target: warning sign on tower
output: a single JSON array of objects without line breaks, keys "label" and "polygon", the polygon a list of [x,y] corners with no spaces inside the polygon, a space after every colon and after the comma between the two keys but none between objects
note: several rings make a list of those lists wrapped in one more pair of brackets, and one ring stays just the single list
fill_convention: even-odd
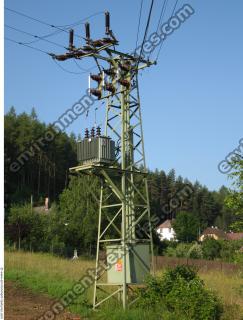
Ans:
[{"label": "warning sign on tower", "polygon": [[115,271],[120,272],[122,272],[122,259],[118,259],[116,264],[115,265]]}]

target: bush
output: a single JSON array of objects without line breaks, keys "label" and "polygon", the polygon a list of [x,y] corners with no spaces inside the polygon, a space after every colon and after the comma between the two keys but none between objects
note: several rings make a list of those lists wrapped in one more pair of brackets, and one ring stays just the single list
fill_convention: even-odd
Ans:
[{"label": "bush", "polygon": [[220,255],[223,260],[227,262],[233,262],[234,258],[233,259],[236,250],[234,241],[220,241],[221,246]]},{"label": "bush", "polygon": [[221,247],[221,246],[220,242],[212,238],[207,238],[209,239],[204,240],[202,244],[203,257],[206,259],[213,260],[220,257]]},{"label": "bush", "polygon": [[196,243],[193,245],[192,245],[188,252],[188,258],[195,259],[201,259],[203,258],[203,254],[201,245],[200,245]]},{"label": "bush", "polygon": [[185,320],[219,320],[222,313],[221,304],[215,294],[205,288],[202,279],[201,281],[192,267],[184,266],[177,266],[175,269],[169,270],[161,277],[154,277],[150,276],[147,280],[147,288],[139,291],[140,300],[139,303],[145,309],[150,308],[157,309],[160,305],[161,311],[164,310],[176,319]]},{"label": "bush", "polygon": [[242,252],[238,252],[234,254],[234,258],[233,262],[236,263],[243,264],[243,253]]},{"label": "bush", "polygon": [[243,245],[243,240],[236,240],[232,241],[220,241],[221,247],[220,255],[223,260],[227,262],[229,262],[238,263],[243,262],[243,254],[239,252],[239,251]]},{"label": "bush", "polygon": [[190,244],[180,243],[175,247],[168,247],[166,251],[166,255],[170,257],[186,258],[188,256],[188,252],[191,246]]}]

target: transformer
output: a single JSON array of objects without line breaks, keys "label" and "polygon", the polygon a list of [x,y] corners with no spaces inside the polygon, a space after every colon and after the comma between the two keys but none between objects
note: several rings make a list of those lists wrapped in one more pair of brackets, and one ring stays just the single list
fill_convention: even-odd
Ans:
[{"label": "transformer", "polygon": [[145,279],[148,274],[150,270],[150,243],[133,243],[126,245],[126,253],[124,257],[123,248],[121,245],[107,245],[106,250],[107,260],[107,264],[111,266],[108,270],[107,275],[107,282],[111,284],[115,284],[122,285],[124,276],[124,264],[126,269],[126,284],[143,284]]},{"label": "transformer", "polygon": [[77,143],[77,155],[78,161],[82,164],[110,164],[115,161],[115,142],[108,137],[104,136],[99,136],[95,137],[89,137],[82,140]]}]

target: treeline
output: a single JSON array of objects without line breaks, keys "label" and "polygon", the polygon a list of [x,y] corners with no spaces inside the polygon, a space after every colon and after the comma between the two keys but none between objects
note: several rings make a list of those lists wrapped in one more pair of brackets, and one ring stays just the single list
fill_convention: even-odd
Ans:
[{"label": "treeline", "polygon": [[23,113],[17,115],[13,106],[8,113],[4,116],[4,133],[5,137],[4,141],[5,183],[5,206],[9,206],[12,203],[22,203],[26,201],[30,201],[30,196],[37,200],[46,197],[55,200],[68,182],[68,168],[76,164],[76,156],[75,135],[68,136],[66,133],[58,133],[51,142],[47,143],[47,139],[43,139],[46,133],[51,126],[40,122],[37,117],[35,110],[33,108],[30,115]]},{"label": "treeline", "polygon": [[[24,113],[17,115],[13,107],[5,116],[5,198],[6,212],[5,216],[6,242],[17,247],[28,250],[52,252],[63,255],[71,255],[76,247],[79,253],[93,253],[95,249],[97,229],[98,211],[99,181],[90,177],[69,177],[68,168],[76,165],[76,138],[73,134],[69,136],[64,133],[59,133],[54,140],[39,150],[35,149],[34,154],[15,172],[11,171],[11,164],[17,160],[21,154],[30,148],[32,144],[42,136],[50,126],[39,121],[33,108],[30,115]],[[198,182],[193,183],[188,180],[176,175],[175,170],[171,170],[167,175],[163,170],[149,171],[148,177],[152,216],[157,217],[156,221],[175,218],[179,212],[184,211],[192,213],[199,220],[201,230],[208,226],[216,225],[224,230],[228,229],[234,219],[234,215],[225,205],[225,198],[229,192],[227,188],[223,187],[218,191],[210,191]],[[44,197],[49,197],[52,204],[51,209],[47,212],[38,212],[30,206],[30,196],[33,195],[35,205],[44,205]]]},{"label": "treeline", "polygon": [[151,203],[151,208],[152,214],[154,213],[163,220],[175,218],[177,213],[183,211],[193,213],[199,220],[202,229],[208,226],[218,225],[218,227],[226,230],[234,219],[232,212],[225,206],[225,199],[229,193],[229,190],[223,186],[217,191],[209,191],[206,186],[202,186],[199,182],[191,183],[188,179],[184,179],[180,176],[176,177],[176,173],[173,168],[167,175],[164,171],[155,170],[154,172],[149,171],[149,187]]}]

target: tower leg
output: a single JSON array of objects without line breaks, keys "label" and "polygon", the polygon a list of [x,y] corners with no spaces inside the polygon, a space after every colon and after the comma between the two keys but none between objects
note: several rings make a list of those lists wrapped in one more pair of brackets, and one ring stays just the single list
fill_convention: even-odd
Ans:
[{"label": "tower leg", "polygon": [[97,247],[96,256],[96,269],[95,278],[94,289],[93,304],[93,308],[94,310],[96,306],[97,290],[97,284],[99,275],[98,273],[99,259],[100,241],[101,223],[102,210],[103,194],[103,181],[101,178],[101,188],[100,193],[99,210],[98,227]]}]

